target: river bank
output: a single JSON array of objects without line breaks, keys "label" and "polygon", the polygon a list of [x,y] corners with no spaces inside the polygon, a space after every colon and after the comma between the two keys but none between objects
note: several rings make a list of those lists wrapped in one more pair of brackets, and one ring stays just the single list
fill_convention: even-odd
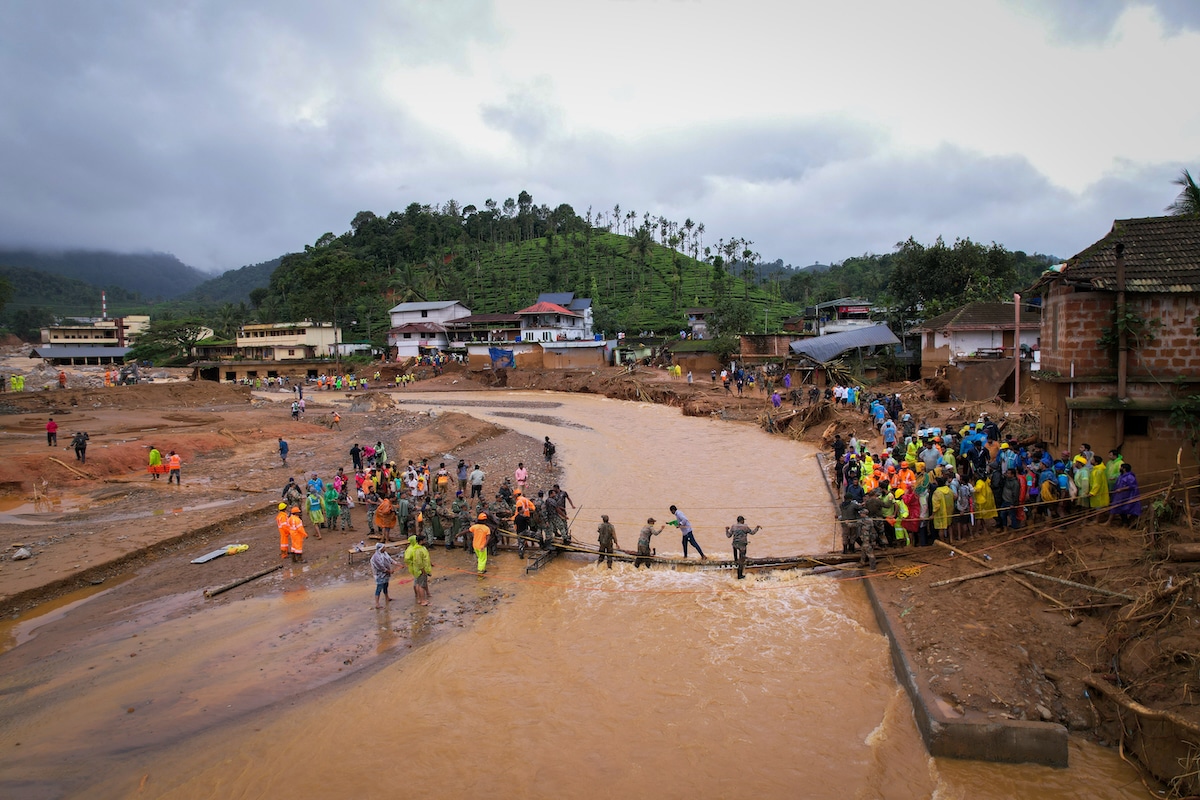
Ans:
[{"label": "river bank", "polygon": [[[483,422],[461,422],[451,427],[460,428],[467,425],[495,425],[502,422],[515,428],[517,432],[523,432],[523,439],[535,445],[542,432],[553,434],[557,441],[560,434],[568,444],[564,447],[565,473],[569,480],[572,475],[588,475],[588,481],[577,481],[569,487],[575,496],[577,504],[583,506],[581,522],[588,530],[594,526],[601,507],[611,513],[618,529],[623,545],[629,546],[637,527],[644,522],[644,516],[648,511],[665,517],[665,505],[670,501],[682,501],[681,506],[688,510],[697,528],[697,535],[708,550],[726,548],[724,536],[720,532],[731,520],[730,516],[739,506],[752,516],[751,521],[761,518],[767,529],[776,533],[767,537],[757,537],[751,544],[753,554],[793,554],[799,552],[813,552],[833,544],[835,532],[831,519],[827,519],[828,511],[827,500],[812,493],[812,489],[820,487],[820,483],[811,481],[815,474],[815,467],[805,467],[812,462],[797,461],[799,474],[793,477],[791,469],[781,470],[771,470],[769,464],[794,462],[794,456],[786,456],[797,446],[777,437],[771,439],[753,426],[723,426],[718,423],[697,422],[701,427],[694,425],[679,426],[679,417],[669,409],[656,408],[646,404],[634,404],[588,405],[589,413],[572,415],[564,414],[562,409],[556,409],[556,396],[545,393],[546,403],[530,402],[529,395],[519,396],[510,392],[507,396],[491,391],[486,396],[495,399],[494,408],[485,415],[487,419]],[[768,652],[794,652],[793,656],[788,657],[788,663],[800,663],[795,660],[805,661],[804,652],[846,648],[847,643],[839,638],[864,625],[870,625],[870,613],[861,594],[848,583],[845,590],[837,590],[832,594],[825,594],[816,588],[834,585],[823,579],[810,579],[817,582],[811,585],[770,579],[763,583],[756,581],[754,585],[758,593],[747,595],[733,588],[717,587],[709,583],[698,585],[671,583],[678,581],[689,582],[690,578],[677,578],[667,577],[662,579],[665,583],[656,589],[647,585],[644,590],[664,594],[642,595],[647,598],[654,597],[654,603],[659,604],[685,590],[685,594],[679,596],[679,601],[694,597],[708,611],[701,616],[701,622],[707,614],[720,611],[721,626],[712,628],[703,638],[732,636],[725,632],[725,625],[736,625],[738,620],[752,609],[759,608],[753,614],[763,613],[762,625],[767,626],[756,632],[748,639],[743,638],[743,634],[738,634],[737,641],[745,645],[755,642],[769,646]],[[364,591],[361,586],[350,592],[341,588],[345,580],[354,578],[334,572],[334,555],[345,552],[333,547],[327,558],[319,562],[319,570],[311,569],[303,573],[304,587],[298,591],[289,590],[274,582],[274,578],[248,585],[245,590],[240,588],[229,593],[229,600],[218,605],[215,609],[229,608],[231,613],[236,613],[243,601],[255,602],[277,600],[277,604],[258,608],[255,616],[264,614],[267,620],[284,620],[295,614],[308,617],[301,622],[314,631],[305,648],[289,651],[289,663],[299,659],[306,666],[301,672],[307,675],[308,663],[325,663],[333,671],[328,674],[336,677],[339,686],[347,672],[337,672],[337,664],[353,657],[351,664],[341,663],[342,670],[358,668],[376,648],[382,648],[381,652],[387,652],[397,642],[418,644],[427,640],[429,630],[468,630],[475,622],[464,622],[464,627],[457,626],[457,621],[441,622],[431,622],[427,620],[439,618],[418,618],[411,616],[388,626],[377,634],[380,638],[373,640],[360,630],[356,635],[362,649],[358,655],[340,645],[341,638],[336,638],[333,646],[317,645],[321,637],[328,636],[340,626],[357,619],[358,611],[354,605],[359,600],[352,600],[352,595]],[[839,693],[839,707],[854,720],[853,728],[865,723],[867,727],[858,742],[871,732],[871,726],[881,726],[881,732],[876,736],[889,736],[894,744],[883,747],[900,747],[899,751],[890,751],[884,759],[891,766],[872,773],[869,783],[871,787],[882,787],[898,778],[894,766],[898,760],[918,766],[924,762],[912,749],[914,740],[919,751],[920,747],[910,716],[906,711],[897,711],[907,702],[901,696],[894,698],[895,688],[889,678],[886,682],[876,682],[876,677],[869,680],[873,701],[861,708],[853,692],[846,694]],[[250,403],[261,403],[248,414],[226,414],[226,421],[239,420],[241,427],[225,428],[242,442],[230,445],[226,451],[216,452],[211,464],[223,464],[226,470],[234,466],[230,459],[246,457],[249,461],[239,462],[245,474],[250,475],[252,470],[267,469],[264,464],[270,461],[276,433],[273,427],[278,420],[287,418],[279,416],[283,409],[269,399],[258,398]],[[558,630],[558,626],[566,624],[579,625],[578,621],[564,620],[548,621],[542,617],[546,609],[537,603],[551,603],[553,607],[559,606],[558,594],[570,587],[577,587],[578,578],[574,575],[579,565],[564,564],[547,576],[544,593],[539,593],[539,601],[529,608],[521,597],[527,594],[529,585],[542,585],[537,582],[531,583],[514,581],[510,582],[488,582],[488,586],[503,591],[494,601],[492,608],[513,608],[512,603],[519,602],[522,610],[517,615],[526,620],[523,624],[546,630]],[[833,614],[826,621],[837,619],[835,629],[840,631],[833,640],[820,644],[820,650],[811,650],[813,643],[803,637],[795,640],[786,639],[800,634],[791,632],[791,627],[786,628],[786,632],[768,621],[772,603],[769,598],[781,592],[786,593],[798,593],[797,600],[801,606],[788,605],[790,615],[807,614],[805,603],[815,603],[817,607],[834,606],[826,614]],[[730,457],[743,458],[747,446],[766,470],[761,475],[755,469],[754,491],[745,493],[744,497],[727,498],[725,503],[713,503],[720,492],[714,492],[715,481],[720,481],[718,462],[727,464]],[[397,392],[395,397],[401,401],[413,401],[412,405],[404,404],[396,413],[396,425],[404,425],[403,421],[411,415],[417,419],[428,421],[428,411],[433,407],[438,419],[454,419],[451,415],[456,409],[469,410],[475,415],[475,409],[448,404],[443,408],[437,408],[437,397],[443,397],[443,392],[431,393]],[[289,440],[309,442],[299,449],[302,458],[309,459],[305,464],[319,462],[318,452],[324,452],[326,437],[338,437],[340,432],[330,432],[325,428],[309,425],[305,422],[298,423],[298,427],[288,428],[290,421],[285,421],[283,429],[290,429]],[[584,582],[582,591],[598,591],[604,596],[632,581],[641,582],[653,580],[657,585],[660,579],[643,572],[639,575],[630,575],[630,571],[617,568],[613,573],[613,583],[602,580],[594,585],[588,581]],[[157,595],[161,599],[155,600],[149,595],[143,598],[142,607],[161,608],[189,619],[196,609],[188,609],[182,597],[190,596],[198,587],[193,587],[178,594]],[[881,675],[887,675],[887,651],[881,645],[876,634],[872,634],[870,638],[861,640],[846,652],[847,657],[858,657],[864,645],[871,652],[865,659],[875,668],[882,669]],[[594,614],[613,614],[628,619],[630,614],[635,614],[639,626],[648,625],[647,608],[643,603],[634,606],[602,607],[593,609],[593,613],[588,615],[589,625],[595,625]],[[907,788],[906,793],[894,794],[888,790],[871,790],[871,796],[912,796],[912,787],[929,786],[930,793],[938,781],[928,785],[929,777],[919,777],[924,768],[919,768],[916,775],[905,771],[905,776],[898,785]],[[249,561],[234,561],[263,548],[274,550],[274,525],[262,525],[267,530],[262,547],[253,544],[250,552],[234,557],[218,559],[212,565],[234,566],[245,565],[246,573],[251,571]],[[617,420],[625,420],[624,427],[636,426],[642,440],[637,443],[619,443],[618,439],[604,433],[611,430],[613,425],[623,425]],[[100,609],[111,615],[121,596],[115,588],[107,598],[89,601],[76,608],[81,609],[94,603],[98,613],[97,619],[104,619]],[[721,692],[721,671],[703,677],[702,687],[698,689],[706,699],[703,704],[712,704],[712,692]],[[741,663],[731,651],[721,657],[722,661],[734,657],[734,663],[739,663],[739,669],[751,669],[756,674],[763,674],[757,670],[769,670],[778,667],[773,657],[763,661]],[[363,413],[361,417],[356,417],[355,411],[343,411],[343,426],[355,428],[377,424],[371,420],[371,414]],[[439,578],[444,577],[439,573],[453,571],[455,554],[433,553]],[[679,607],[672,600],[670,606],[663,606],[660,613],[665,615],[664,620],[695,613],[686,603]],[[822,673],[811,678],[815,686],[825,686],[835,679],[836,670],[855,672],[857,668],[850,661],[843,667],[836,667],[834,674]],[[644,664],[635,662],[627,664],[612,664],[606,668],[618,669],[617,676],[644,674]],[[773,736],[782,736],[783,743],[792,742],[788,746],[811,750],[812,742],[793,739],[793,733],[784,734],[777,726],[772,726]],[[165,577],[179,569],[163,563],[168,559],[164,553],[162,559],[151,559],[147,566],[153,571],[161,571]],[[53,626],[47,625],[33,638],[21,645],[18,651],[42,638],[43,645],[50,644],[50,638],[46,638]],[[589,634],[599,640],[620,640],[622,627],[609,633],[593,630]],[[1092,763],[1091,751],[1083,751],[1073,744],[1074,763]],[[955,781],[973,785],[976,778],[963,776],[955,765],[944,765],[939,768],[960,776]],[[401,453],[413,444],[413,439],[419,435],[415,426],[411,432],[406,432],[400,437],[404,444],[398,446]],[[649,625],[649,631],[657,631],[648,634],[647,647],[654,636],[671,638],[674,634],[667,630],[661,630],[655,625]],[[215,543],[223,543],[218,535],[208,543],[194,542],[193,552],[199,552]],[[642,703],[653,704],[659,703],[658,694],[651,693],[636,696]],[[463,599],[480,588],[472,584],[473,589],[454,590],[454,602],[460,602],[457,595],[463,595]],[[817,729],[828,729],[831,721],[822,718],[812,718],[811,723]],[[644,447],[650,439],[660,440],[660,452],[644,451]],[[797,691],[780,683],[769,695],[778,699],[780,693]],[[847,729],[844,734],[834,734],[834,739],[843,742],[846,747],[854,738]],[[130,713],[135,717],[141,712],[151,710],[155,705],[144,706],[132,703],[127,707],[137,709]],[[270,474],[273,480],[264,479],[263,486],[277,485],[279,468],[273,468]],[[714,656],[703,649],[689,650],[693,655],[706,661]],[[593,663],[587,662],[586,672],[592,680],[600,680]],[[809,718],[812,711],[800,704],[792,713]],[[497,714],[508,719],[518,713],[506,705],[504,711],[496,710]],[[671,475],[675,476],[668,497],[662,497],[662,487],[665,481],[672,481]],[[851,748],[850,764],[858,764],[864,755]],[[347,614],[326,612],[330,602],[335,609],[346,603]],[[476,652],[462,651],[460,657],[491,658],[494,654],[485,656]],[[880,742],[874,742],[870,750],[876,754],[861,764],[867,765],[879,754]],[[684,469],[682,464],[671,453],[686,453],[688,468]],[[229,650],[221,662],[227,665],[234,663],[234,650]],[[782,535],[782,531],[798,528],[804,532],[798,540],[794,534]],[[239,679],[231,685],[239,692],[245,692],[247,686]],[[310,409],[315,402],[319,409],[326,401],[321,397],[310,398]],[[314,622],[313,615],[323,619],[328,616],[332,627]],[[683,477],[690,477],[693,469],[701,471],[698,480],[679,480]],[[240,614],[222,621],[222,625],[236,625],[235,619],[242,619]],[[288,703],[287,697],[295,697],[295,692],[284,691],[279,702]],[[527,462],[539,463],[540,453],[535,449]],[[678,543],[661,542],[668,552],[678,548]],[[672,691],[666,686],[661,686],[655,681],[653,687],[655,692]],[[474,616],[468,615],[468,619],[477,619],[489,606],[481,606]],[[846,752],[838,757],[839,769],[843,769],[846,763]],[[364,681],[364,686],[373,680],[365,671],[358,680]],[[386,409],[373,410],[374,415],[389,415],[393,411]],[[808,625],[823,624],[821,616],[817,614]],[[883,706],[887,706],[887,722],[880,722]],[[351,440],[347,439],[331,447],[348,447]],[[357,429],[353,432],[347,431],[347,435],[361,437],[365,434]],[[265,640],[271,637],[265,636],[266,628],[259,628],[258,636]],[[305,638],[296,634],[288,634],[297,642],[304,642]],[[255,488],[248,479],[240,482],[240,486]],[[408,408],[425,410],[425,416],[406,410]],[[262,657],[263,650],[252,649],[255,658]],[[210,491],[214,482],[210,478],[204,491]],[[174,524],[180,522],[180,517],[166,517]],[[519,593],[509,594],[518,585],[524,587]],[[765,707],[757,712],[759,718],[768,713]],[[478,600],[487,603],[493,603],[489,595]],[[721,710],[721,715],[734,714],[733,709]],[[336,458],[331,458],[326,466],[330,468],[336,463]],[[54,563],[61,564],[62,560],[59,554],[55,554]],[[719,460],[710,464],[708,460],[710,453]],[[524,690],[526,696],[535,689],[531,685]],[[379,669],[389,669],[382,661],[378,661]],[[525,668],[514,662],[512,669],[520,670]],[[145,657],[131,655],[137,650],[132,650],[123,657]],[[238,456],[240,451],[246,451],[253,456]],[[638,593],[631,593],[628,600],[636,600]],[[685,696],[695,700],[695,694],[689,691]],[[219,434],[224,440],[234,442],[227,435]],[[204,413],[224,414],[221,409]],[[448,704],[454,702],[450,696],[443,700]],[[209,619],[222,619],[220,612]],[[1016,768],[1022,775],[1029,768]],[[469,645],[471,649],[483,643],[475,642]],[[197,651],[203,651],[202,642],[198,642]],[[809,477],[803,477],[807,469],[812,469]],[[109,600],[113,602],[113,606],[101,606]],[[587,625],[580,634],[587,637]],[[78,610],[72,609],[67,615],[77,614]],[[991,796],[973,792],[971,796]],[[284,631],[290,630],[291,624],[285,624]],[[713,594],[712,602],[703,598]],[[503,614],[508,620],[509,610],[504,610]],[[779,636],[784,636],[788,643],[781,642]],[[204,709],[212,709],[212,704],[205,704]],[[1036,779],[1041,783],[1045,782],[1045,776]],[[424,670],[425,666],[417,666],[413,669]],[[303,474],[307,467],[295,471]],[[272,708],[269,704],[255,708]],[[475,391],[475,397],[486,397]],[[745,416],[752,417],[754,413],[748,411]],[[642,425],[648,425],[647,431],[642,431]],[[321,545],[310,540],[310,546]],[[342,599],[343,590],[347,592],[346,599]],[[455,397],[454,403],[461,402],[461,398]],[[678,780],[679,775],[673,775],[671,780]],[[143,577],[139,577],[135,583],[143,582]],[[750,736],[750,740],[756,741],[758,736]],[[188,483],[185,478],[185,486],[180,488],[188,489]],[[848,610],[840,609],[846,602]],[[374,627],[367,627],[366,631],[374,631]],[[118,662],[114,651],[113,657],[114,663]],[[803,666],[805,672],[813,667]],[[509,400],[520,396],[520,401]],[[311,435],[315,438],[310,441],[306,440]],[[208,646],[216,644],[215,638]],[[435,656],[422,656],[422,665],[426,657]],[[767,458],[768,462],[762,462],[761,458]],[[443,594],[438,600],[446,600]],[[128,609],[128,603],[120,603]],[[780,760],[779,769],[785,763]],[[969,769],[967,775],[975,775]],[[619,448],[608,453],[614,446]],[[895,702],[902,704],[893,708]],[[211,609],[204,614],[213,614]],[[323,446],[312,446],[320,442]],[[656,619],[657,613],[649,619]],[[886,687],[888,692],[880,693]],[[777,450],[781,445],[785,450]],[[177,553],[172,558],[180,558]],[[162,581],[170,581],[167,576]],[[621,591],[629,591],[629,586]],[[619,691],[615,686],[611,691]],[[223,693],[214,697],[224,697]],[[155,776],[162,774],[156,770]],[[301,624],[299,619],[294,625]],[[305,426],[312,427],[311,432]],[[492,583],[501,584],[492,587]],[[751,487],[746,483],[746,490]],[[638,512],[643,516],[638,519]],[[444,654],[433,659],[442,658]],[[619,497],[618,503],[613,502]],[[197,461],[203,463],[203,458]]]}]

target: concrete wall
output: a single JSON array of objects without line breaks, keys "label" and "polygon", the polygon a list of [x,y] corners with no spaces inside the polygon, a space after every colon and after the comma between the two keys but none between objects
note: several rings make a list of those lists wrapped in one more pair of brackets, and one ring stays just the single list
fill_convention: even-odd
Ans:
[{"label": "concrete wall", "polygon": [[604,348],[596,347],[589,348],[574,348],[555,351],[549,348],[543,352],[542,361],[544,368],[549,369],[592,368],[605,366],[604,353]]}]

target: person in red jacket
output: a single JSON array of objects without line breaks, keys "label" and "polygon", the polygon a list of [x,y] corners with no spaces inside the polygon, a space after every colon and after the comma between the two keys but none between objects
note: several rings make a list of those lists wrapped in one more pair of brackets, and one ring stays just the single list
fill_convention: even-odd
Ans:
[{"label": "person in red jacket", "polygon": [[57,435],[58,425],[53,418],[49,418],[45,428],[46,432],[48,446],[53,447],[57,445]]}]

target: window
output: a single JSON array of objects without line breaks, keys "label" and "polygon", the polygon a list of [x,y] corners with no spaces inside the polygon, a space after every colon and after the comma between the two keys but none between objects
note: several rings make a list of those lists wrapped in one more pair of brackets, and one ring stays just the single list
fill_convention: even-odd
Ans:
[{"label": "window", "polygon": [[295,350],[293,349],[289,349],[288,352],[288,356],[295,356]]},{"label": "window", "polygon": [[1141,415],[1125,414],[1124,425],[1124,432],[1126,436],[1149,436],[1149,417],[1145,415]]},{"label": "window", "polygon": [[403,333],[403,338],[407,340],[411,339],[412,334],[410,333]]},{"label": "window", "polygon": [[421,318],[427,318],[428,316],[428,312],[427,310],[423,310],[420,312]]}]

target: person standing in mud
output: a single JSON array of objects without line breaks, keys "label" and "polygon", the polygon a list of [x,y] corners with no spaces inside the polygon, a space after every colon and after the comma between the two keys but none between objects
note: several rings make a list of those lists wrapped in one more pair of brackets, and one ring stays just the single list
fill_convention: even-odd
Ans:
[{"label": "person standing in mud", "polygon": [[375,550],[370,562],[376,582],[375,599],[375,609],[382,608],[379,598],[381,593],[388,604],[392,601],[388,593],[390,578],[395,569],[395,562],[384,548],[384,543],[375,543]]},{"label": "person standing in mud", "polygon": [[871,570],[875,570],[878,566],[874,551],[875,546],[881,544],[876,529],[875,520],[871,519],[866,508],[860,508],[858,512],[857,533],[857,540],[861,548],[860,564],[868,565]]},{"label": "person standing in mud", "polygon": [[352,461],[353,468],[356,473],[363,469],[362,447],[356,442],[349,451]]},{"label": "person standing in mud", "polygon": [[597,527],[599,550],[598,564],[607,560],[607,568],[612,569],[612,556],[614,549],[620,549],[616,534],[615,527],[610,523],[608,515],[601,515],[602,523]]},{"label": "person standing in mud", "polygon": [[72,440],[71,445],[73,447],[77,460],[86,465],[86,456],[87,444],[90,437],[86,432],[76,432]]},{"label": "person standing in mud", "polygon": [[407,568],[413,579],[414,592],[417,604],[423,606],[429,606],[428,580],[431,574],[431,562],[428,549],[425,545],[426,538],[423,533],[410,535],[408,540],[409,544],[404,553],[404,560]]},{"label": "person standing in mud", "polygon": [[688,544],[690,543],[695,549],[701,559],[707,558],[699,545],[694,536],[694,532],[689,520],[675,505],[671,505],[669,510],[675,517],[675,521],[667,523],[675,526],[679,528],[682,538],[682,545],[684,554],[684,558],[688,558]]},{"label": "person standing in mud", "polygon": [[57,437],[58,425],[53,418],[49,418],[45,427],[47,439],[47,443],[49,447],[53,447],[57,445]]},{"label": "person standing in mud", "polygon": [[554,459],[556,452],[556,446],[551,441],[549,436],[546,436],[543,447],[544,460],[550,467],[554,467]]},{"label": "person standing in mud", "polygon": [[649,517],[645,526],[640,530],[637,548],[637,557],[635,560],[635,569],[642,566],[650,567],[651,562],[651,537],[661,534],[665,529],[665,525],[660,526],[656,531],[653,526],[656,522],[655,518]]},{"label": "person standing in mud", "polygon": [[290,517],[288,521],[289,543],[289,553],[293,562],[303,562],[303,544],[308,535],[298,506],[293,506],[290,510]]},{"label": "person standing in mud", "polygon": [[178,487],[181,483],[181,457],[173,450],[169,451],[167,463],[168,467],[168,484],[174,481]]},{"label": "person standing in mud", "polygon": [[155,446],[151,446],[148,457],[148,468],[152,476],[152,480],[158,480],[160,473],[162,461],[161,453]]},{"label": "person standing in mud", "polygon": [[282,465],[286,467],[287,463],[287,458],[289,450],[289,445],[282,437],[278,437],[278,449],[280,457],[281,457]]},{"label": "person standing in mud", "polygon": [[744,579],[744,571],[747,557],[748,537],[755,534],[761,529],[761,525],[751,529],[746,525],[744,516],[738,515],[736,525],[726,527],[726,536],[732,539],[733,554],[737,569],[737,579]]}]

